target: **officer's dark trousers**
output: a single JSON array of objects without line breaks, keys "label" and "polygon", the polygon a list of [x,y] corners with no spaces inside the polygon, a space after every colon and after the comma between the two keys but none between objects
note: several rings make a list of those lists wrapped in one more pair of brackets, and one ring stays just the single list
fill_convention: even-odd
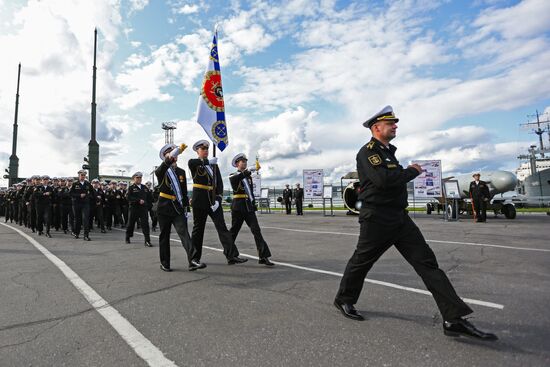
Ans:
[{"label": "officer's dark trousers", "polygon": [[291,214],[291,212],[292,204],[290,200],[286,201],[285,202],[286,214]]},{"label": "officer's dark trousers", "polygon": [[113,212],[110,206],[109,205],[105,205],[103,209],[103,213],[104,223],[108,230],[112,228],[113,220]]},{"label": "officer's dark trousers", "polygon": [[61,208],[61,204],[53,204],[52,207],[53,217],[51,222],[52,222],[53,227],[57,230],[59,230],[60,226]]},{"label": "officer's dark trousers", "polygon": [[223,214],[223,211],[220,204],[220,206],[214,213],[210,208],[206,209],[193,207],[193,219],[194,223],[192,233],[192,240],[193,246],[196,250],[195,260],[200,260],[202,255],[202,250],[204,233],[207,217],[210,216],[215,226],[220,241],[224,250],[223,252],[227,259],[235,257],[239,255],[239,251],[235,245],[230,231],[227,229]]},{"label": "officer's dark trousers", "polygon": [[303,201],[301,200],[296,200],[296,207],[297,215],[303,215]]},{"label": "officer's dark trousers", "polygon": [[91,210],[90,219],[90,225],[91,227],[95,219],[97,225],[101,230],[105,230],[105,228],[103,208],[101,205],[99,206],[92,204],[94,206]]},{"label": "officer's dark trousers", "polygon": [[268,246],[261,233],[261,231],[255,212],[250,212],[232,211],[232,226],[230,230],[234,243],[242,226],[243,222],[246,222],[252,233],[254,237],[259,257],[262,258],[272,257]]},{"label": "officer's dark trousers", "polygon": [[37,206],[37,228],[38,232],[43,232],[45,226],[46,230],[46,234],[50,232],[51,220],[51,205],[39,204]]},{"label": "officer's dark trousers", "polygon": [[479,198],[474,198],[473,201],[474,208],[476,213],[476,220],[481,221],[485,222],[486,218],[487,202]]},{"label": "officer's dark trousers", "polygon": [[452,320],[464,316],[473,312],[456,293],[445,273],[439,268],[435,256],[418,228],[406,214],[402,225],[388,227],[377,223],[363,221],[361,225],[360,234],[356,250],[347,265],[336,298],[345,303],[355,304],[357,302],[367,274],[374,264],[387,249],[394,245],[400,253],[413,267],[416,272],[422,279],[427,288],[431,292],[442,315],[444,320]]},{"label": "officer's dark trousers", "polygon": [[36,220],[37,216],[36,211],[36,205],[35,203],[31,203],[30,205],[29,216],[30,228],[34,231],[36,228]]},{"label": "officer's dark trousers", "polygon": [[159,249],[160,261],[162,265],[169,268],[170,266],[170,239],[171,227],[173,225],[187,254],[188,260],[189,262],[197,256],[196,251],[189,235],[187,220],[183,214],[175,217],[158,214],[158,221],[160,230],[159,239]]},{"label": "officer's dark trousers", "polygon": [[10,203],[6,205],[5,218],[5,219],[6,224],[10,219],[12,208],[12,207],[11,203]]},{"label": "officer's dark trousers", "polygon": [[149,215],[151,218],[152,224],[152,228],[155,229],[156,229],[158,221],[158,218],[156,213],[155,210],[151,209],[149,211]]},{"label": "officer's dark trousers", "polygon": [[70,230],[74,232],[74,213],[73,213],[71,204],[67,204],[63,203],[64,204],[60,204],[61,210],[61,215],[60,222],[61,228],[66,232],[69,228],[69,224],[70,226]]},{"label": "officer's dark trousers", "polygon": [[18,224],[21,225],[26,224],[26,207],[27,209],[25,201],[21,203],[19,203],[18,218]]},{"label": "officer's dark trousers", "polygon": [[[128,225],[129,221],[129,210],[128,206],[124,205],[123,204],[120,208],[121,212],[121,217],[122,217],[121,221],[121,225]],[[125,222],[123,223],[122,224],[122,219]]]},{"label": "officer's dark trousers", "polygon": [[89,203],[81,203],[76,202],[73,203],[74,221],[74,233],[79,236],[82,226],[84,227],[84,236],[89,236],[89,216],[90,208]]},{"label": "officer's dark trousers", "polygon": [[127,224],[126,231],[126,238],[133,237],[134,228],[136,223],[139,218],[141,225],[142,231],[146,241],[150,242],[150,236],[148,218],[148,211],[146,207],[142,205],[132,205],[129,210],[129,220]]}]

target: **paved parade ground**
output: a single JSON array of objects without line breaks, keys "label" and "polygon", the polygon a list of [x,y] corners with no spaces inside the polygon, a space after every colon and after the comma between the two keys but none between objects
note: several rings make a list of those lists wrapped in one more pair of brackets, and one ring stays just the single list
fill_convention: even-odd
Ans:
[{"label": "paved parade ground", "polygon": [[258,215],[263,232],[273,254],[274,269],[257,264],[254,242],[248,228],[243,228],[237,242],[241,255],[250,259],[246,264],[227,266],[212,224],[207,225],[203,260],[209,267],[195,272],[188,272],[186,254],[177,240],[172,243],[172,274],[159,270],[157,231],[153,239],[154,248],[145,248],[139,230],[130,245],[124,243],[124,233],[117,229],[105,234],[91,232],[91,243],[52,231],[53,238],[40,237],[17,225],[0,225],[0,366],[147,366],[309,366],[550,366],[550,215],[520,215],[514,220],[489,218],[487,223],[474,223],[466,219],[456,222],[444,222],[440,217],[417,214],[414,218],[458,292],[474,308],[473,323],[482,329],[495,332],[501,340],[492,343],[444,336],[435,303],[414,271],[393,247],[382,257],[370,273],[357,307],[368,318],[364,323],[345,319],[332,304],[344,268],[355,247],[359,225],[356,218],[338,213],[336,217],[323,217],[321,212],[307,212],[303,218],[279,213]]}]

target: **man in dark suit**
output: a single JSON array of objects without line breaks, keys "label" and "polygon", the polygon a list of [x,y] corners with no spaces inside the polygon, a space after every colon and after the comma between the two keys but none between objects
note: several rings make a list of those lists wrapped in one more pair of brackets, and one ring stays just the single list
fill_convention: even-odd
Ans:
[{"label": "man in dark suit", "polygon": [[488,186],[486,182],[480,180],[480,173],[474,173],[473,175],[474,181],[471,182],[469,188],[469,195],[472,201],[475,213],[476,222],[486,222],[486,216],[487,204],[490,199],[490,194]]},{"label": "man in dark suit", "polygon": [[283,201],[285,205],[287,215],[291,214],[292,202],[292,191],[289,186],[289,184],[285,184],[286,188],[283,191]]},{"label": "man in dark suit", "polygon": [[138,220],[140,221],[143,234],[145,238],[145,242],[144,243],[146,247],[152,247],[150,237],[148,217],[148,206],[149,208],[148,198],[150,194],[148,188],[141,183],[143,174],[141,172],[137,172],[132,175],[133,183],[128,189],[127,198],[129,205],[129,220],[126,229],[126,243],[130,244],[130,239],[133,235],[135,225]]},{"label": "man in dark suit", "polygon": [[296,188],[293,195],[294,197],[296,207],[297,215],[303,215],[303,208],[304,192],[303,188],[301,188],[299,183],[296,183]]},{"label": "man in dark suit", "polygon": [[230,231],[235,242],[244,221],[247,223],[254,237],[259,257],[259,263],[268,266],[274,265],[269,259],[271,255],[269,248],[261,233],[260,227],[255,212],[257,209],[253,192],[253,185],[251,173],[256,171],[255,166],[247,170],[247,158],[245,154],[239,153],[232,159],[232,165],[237,168],[237,172],[231,174],[229,178],[233,191],[233,199],[231,204],[232,224]]},{"label": "man in dark suit", "polygon": [[226,226],[221,205],[221,196],[223,193],[223,183],[220,171],[217,165],[217,157],[208,158],[209,142],[205,140],[200,140],[193,145],[193,150],[197,152],[198,158],[189,160],[188,165],[192,174],[193,182],[192,207],[194,224],[192,234],[193,246],[196,250],[195,260],[201,261],[202,249],[204,233],[207,217],[210,216],[214,224],[220,240],[222,244],[227,261],[229,265],[244,263],[249,259],[239,258],[239,251],[235,245],[231,234]]},{"label": "man in dark suit", "polygon": [[52,201],[54,194],[53,188],[49,184],[49,176],[45,175],[46,176],[42,176],[42,184],[35,186],[33,197],[35,201],[36,205],[37,219],[37,226],[38,234],[42,236],[44,227],[46,228],[46,237],[51,237],[50,233],[51,219],[51,209]]},{"label": "man in dark suit", "polygon": [[200,258],[189,235],[187,219],[189,211],[189,203],[187,187],[187,182],[185,170],[177,166],[178,156],[188,147],[183,143],[179,147],[174,144],[169,143],[162,147],[159,153],[159,157],[163,162],[154,171],[159,183],[157,187],[158,191],[158,200],[156,213],[160,230],[159,239],[160,268],[164,271],[171,272],[170,255],[170,239],[171,227],[173,225],[187,254],[189,265],[189,271],[206,268],[206,264],[200,262]]},{"label": "man in dark suit", "polygon": [[87,174],[85,170],[80,170],[78,173],[78,180],[73,183],[70,190],[75,221],[73,234],[75,238],[79,238],[80,231],[82,226],[84,227],[84,241],[90,241],[89,234],[89,222],[90,202],[90,198],[93,194],[90,182],[85,179]]}]

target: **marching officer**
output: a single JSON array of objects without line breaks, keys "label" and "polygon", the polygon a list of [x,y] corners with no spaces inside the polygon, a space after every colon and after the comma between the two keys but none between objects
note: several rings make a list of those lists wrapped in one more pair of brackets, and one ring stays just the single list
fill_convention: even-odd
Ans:
[{"label": "marching officer", "polygon": [[24,197],[26,188],[26,182],[25,180],[20,183],[21,187],[22,188],[17,191],[18,213],[18,217],[17,221],[20,226],[22,226],[27,223],[26,222],[26,205]]},{"label": "marching officer", "polygon": [[72,184],[72,179],[60,178],[60,186],[59,190],[57,194],[60,208],[60,225],[64,233],[67,234],[70,225],[71,232],[74,232],[73,224],[74,222],[74,214],[72,210],[72,200],[70,192],[70,187]]},{"label": "marching officer", "polygon": [[129,209],[127,197],[127,183],[120,180],[119,185],[119,191],[118,189],[119,195],[116,196],[120,199],[118,201],[121,213],[121,228],[125,228],[128,224],[129,220]]},{"label": "marching officer", "polygon": [[289,184],[285,184],[286,188],[283,191],[283,201],[285,205],[287,215],[291,214],[292,202],[292,191],[290,188]]},{"label": "marching officer", "polygon": [[490,194],[488,186],[486,182],[480,180],[480,173],[477,172],[473,174],[474,181],[471,182],[469,188],[469,195],[472,201],[475,213],[476,222],[486,222],[486,216],[487,204],[490,199]]},{"label": "marching officer", "polygon": [[104,214],[105,194],[101,187],[100,181],[97,178],[92,180],[92,194],[90,200],[90,227],[92,227],[95,220],[102,233],[106,233],[105,228],[104,218]]},{"label": "marching officer", "polygon": [[36,206],[34,202],[33,197],[34,190],[38,183],[39,176],[33,175],[30,183],[27,187],[24,197],[26,202],[27,210],[27,222],[33,233],[35,232],[36,228]]},{"label": "marching officer", "polygon": [[197,153],[198,158],[189,160],[188,165],[192,174],[193,182],[192,204],[194,227],[193,225],[192,238],[193,246],[196,251],[195,260],[200,261],[202,253],[202,249],[204,233],[207,218],[209,215],[214,224],[220,240],[224,249],[224,254],[229,265],[243,263],[249,260],[239,257],[239,251],[235,245],[231,234],[226,226],[221,205],[221,196],[223,193],[223,184],[221,174],[217,164],[217,158],[215,157],[208,159],[209,142],[205,140],[199,140],[193,146],[193,150]]},{"label": "marching officer", "polygon": [[348,263],[341,281],[334,303],[344,316],[361,322],[365,318],[353,307],[360,295],[367,273],[384,252],[393,245],[412,266],[422,279],[428,289],[432,294],[443,317],[443,333],[448,336],[464,335],[484,340],[497,340],[496,335],[479,330],[463,317],[473,312],[456,293],[445,273],[439,268],[435,255],[428,245],[419,229],[409,217],[407,211],[407,183],[419,175],[422,169],[416,164],[403,168],[395,157],[396,147],[390,144],[391,140],[396,137],[397,120],[390,105],[362,124],[370,129],[373,136],[371,140],[361,148],[357,156],[357,168],[360,181],[360,190],[359,199],[362,203],[359,220],[361,226],[357,248]]},{"label": "marching officer", "polygon": [[52,179],[52,186],[54,193],[52,198],[51,213],[50,211],[51,217],[51,223],[55,230],[59,232],[60,226],[60,220],[61,214],[60,201],[59,203],[60,198],[58,194],[60,190],[60,180],[57,176]]},{"label": "marching officer", "polygon": [[73,183],[70,189],[71,196],[75,221],[73,235],[78,240],[82,225],[84,228],[84,234],[83,241],[90,241],[89,232],[90,197],[93,195],[90,182],[85,179],[87,174],[85,170],[80,170],[78,173],[78,180]]},{"label": "marching officer", "polygon": [[301,188],[299,183],[296,183],[296,188],[294,191],[294,196],[297,214],[298,215],[303,215],[303,207],[304,193],[303,188]]},{"label": "marching officer", "polygon": [[149,189],[141,183],[143,174],[141,172],[137,172],[132,175],[134,182],[128,189],[127,198],[129,205],[129,220],[126,229],[126,243],[130,244],[130,239],[133,235],[135,225],[136,221],[140,221],[143,234],[145,238],[145,242],[144,243],[146,247],[152,247],[150,237],[148,217],[148,209],[149,205],[148,198],[150,194]]},{"label": "marching officer", "polygon": [[109,184],[109,188],[106,193],[106,206],[108,214],[107,215],[107,222],[106,220],[107,229],[111,230],[112,225],[115,227],[121,224],[121,212],[119,202],[120,197],[120,193],[117,188],[117,182],[112,180]]},{"label": "marching officer", "polygon": [[197,252],[189,235],[187,220],[189,209],[189,201],[187,193],[187,182],[185,170],[177,166],[178,155],[182,153],[187,147],[184,143],[179,146],[169,143],[162,147],[159,153],[159,157],[162,161],[155,171],[159,184],[157,187],[158,193],[157,214],[160,233],[159,238],[160,269],[164,271],[172,271],[170,265],[170,234],[172,225],[173,225],[187,254],[189,265],[189,271],[206,268],[206,264],[200,262],[200,257]]},{"label": "marching officer", "polygon": [[50,232],[51,220],[51,208],[55,193],[52,186],[49,185],[50,176],[44,175],[42,178],[42,184],[35,187],[33,195],[36,204],[37,220],[37,224],[38,236],[43,234],[44,225],[46,228],[46,237],[51,238]]},{"label": "marching officer", "polygon": [[271,255],[269,248],[261,233],[260,227],[255,212],[257,209],[253,192],[253,185],[251,173],[256,171],[255,166],[247,170],[247,158],[245,154],[239,153],[232,159],[232,165],[237,168],[237,172],[231,174],[229,178],[233,191],[233,200],[231,204],[232,224],[230,231],[232,235],[233,241],[235,241],[242,226],[243,222],[247,223],[254,237],[259,257],[259,264],[263,264],[267,266],[271,266],[275,265],[269,259]]}]

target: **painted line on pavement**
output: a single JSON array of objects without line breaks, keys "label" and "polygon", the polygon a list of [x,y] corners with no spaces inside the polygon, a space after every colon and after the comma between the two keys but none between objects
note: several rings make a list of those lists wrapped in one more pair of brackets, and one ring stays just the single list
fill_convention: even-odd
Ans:
[{"label": "painted line on pavement", "polygon": [[[430,296],[433,295],[428,291],[410,287],[402,286],[398,284],[382,281],[371,279],[365,279],[366,282],[392,288]],[[270,260],[275,264],[286,267],[302,270],[340,277],[344,275],[341,273],[308,267],[293,264],[284,262]],[[485,301],[467,298],[462,298],[464,302],[468,303],[502,310],[505,305]],[[203,245],[203,248],[214,251],[223,252],[222,249],[206,246]],[[258,260],[257,256],[241,253],[240,256]],[[182,240],[170,238],[171,241],[181,243]],[[158,238],[160,236],[150,235],[150,237]],[[118,231],[124,231],[120,229],[112,228]],[[136,233],[143,236],[143,233],[135,232]],[[265,229],[269,227],[261,227]]]},{"label": "painted line on pavement", "polygon": [[[479,243],[465,242],[436,240],[426,239],[427,242],[435,243],[450,244],[456,244],[470,246],[490,247],[510,249],[519,250],[529,251],[546,252],[550,252],[550,249],[531,248],[525,247],[518,247],[510,246]],[[358,237],[358,233],[351,233],[335,232],[325,231],[305,230],[288,228],[265,226],[261,226],[261,228],[281,230],[287,231],[307,233],[325,234],[338,235],[353,236]]]},{"label": "painted line on pavement", "polygon": [[156,347],[113,307],[104,299],[75,272],[64,262],[39,243],[34,239],[20,230],[4,223],[0,224],[13,230],[26,239],[49,260],[55,265],[85,298],[88,302],[115,330],[134,351],[142,359],[151,367],[169,367],[177,366],[174,362],[166,358],[161,350]]}]

